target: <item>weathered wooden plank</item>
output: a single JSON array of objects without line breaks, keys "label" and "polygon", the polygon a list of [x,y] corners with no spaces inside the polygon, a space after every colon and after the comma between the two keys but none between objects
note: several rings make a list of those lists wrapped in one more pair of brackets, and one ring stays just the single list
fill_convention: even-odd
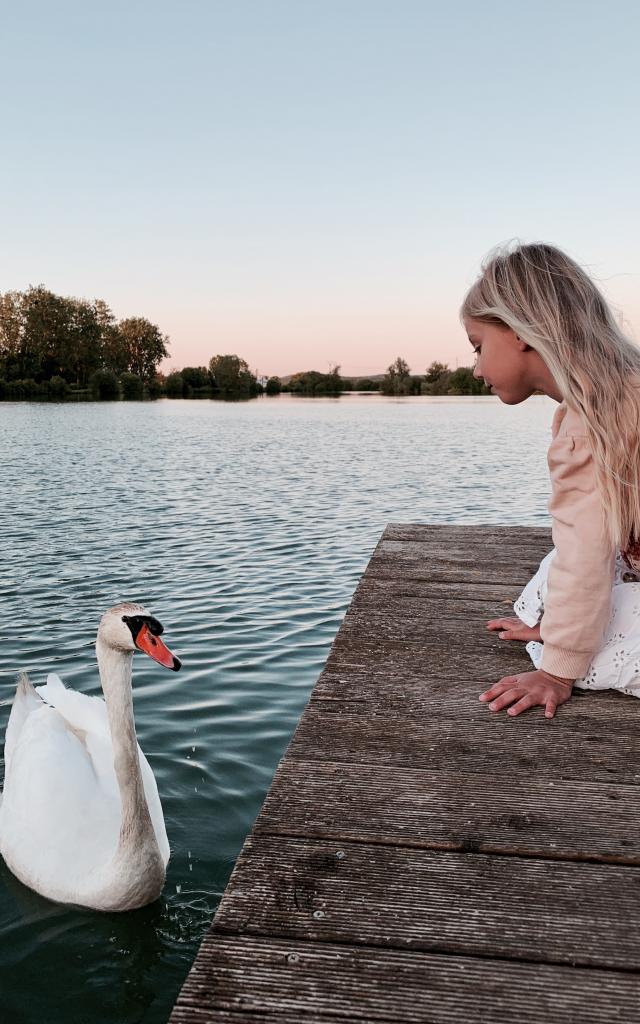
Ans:
[{"label": "weathered wooden plank", "polygon": [[265,935],[309,941],[415,949],[423,951],[636,970],[640,969],[640,945],[629,942],[629,922],[640,918],[640,868],[522,858],[489,856],[348,843],[341,844],[264,836],[246,841],[214,925],[218,934]]},{"label": "weathered wooden plank", "polygon": [[414,599],[418,605],[422,601],[437,604],[449,603],[454,609],[460,603],[474,607],[487,606],[489,611],[492,604],[503,605],[507,603],[512,606],[520,591],[516,586],[480,581],[470,583],[466,581],[446,583],[399,577],[385,578],[365,574],[361,579],[351,602],[369,599],[373,601],[378,597],[380,606],[386,606],[391,614],[395,613],[396,601],[403,598]]},{"label": "weathered wooden plank", "polygon": [[500,563],[488,561],[480,565],[470,560],[469,552],[465,556],[462,552],[457,560],[450,559],[437,561],[427,558],[413,558],[401,559],[394,554],[383,551],[374,553],[369,564],[367,571],[369,577],[376,576],[384,578],[418,579],[443,583],[456,583],[465,582],[469,584],[484,583],[505,585],[523,588],[539,567],[539,560],[532,559],[516,564]]},{"label": "weathered wooden plank", "polygon": [[493,714],[477,698],[480,687],[476,683],[459,688],[459,707],[438,712],[428,707],[422,711],[382,708],[379,712],[369,707],[365,721],[361,710],[354,714],[349,707],[334,701],[330,708],[314,702],[307,708],[291,741],[287,754],[289,758],[393,767],[410,767],[435,771],[443,769],[492,774],[498,767],[521,785],[526,784],[531,776],[552,781],[574,779],[581,782],[614,782],[633,786],[640,783],[640,735],[635,717],[631,722],[622,720],[620,732],[609,719],[598,729],[593,722],[563,716],[561,708],[554,720],[546,720],[540,707],[514,719]]},{"label": "weathered wooden plank", "polygon": [[470,564],[457,566],[412,560],[401,565],[393,558],[371,559],[368,578],[411,580],[420,580],[426,582],[446,585],[465,583],[470,586],[485,584],[492,585],[500,584],[516,589],[516,596],[524,587],[538,568],[538,564],[531,563],[523,567],[513,568],[493,566],[479,567]]},{"label": "weathered wooden plank", "polygon": [[[634,697],[610,690],[602,691],[574,689],[571,701],[559,707],[555,720],[540,722],[541,709],[535,709],[512,720],[492,713],[478,702],[479,693],[494,676],[483,669],[470,678],[452,677],[444,671],[440,676],[428,672],[406,673],[400,678],[386,673],[374,664],[363,672],[338,672],[325,669],[319,678],[310,697],[309,705],[320,710],[333,711],[332,704],[338,704],[341,712],[348,714],[412,714],[424,723],[433,717],[477,720],[479,715],[496,723],[505,723],[498,728],[510,729],[513,721],[514,728],[528,731],[534,722],[536,728],[557,728],[559,724],[574,727],[579,733],[601,727],[619,736],[639,733],[640,705]],[[493,665],[503,674],[504,664],[494,659]],[[534,666],[530,663],[524,665],[525,670]]]},{"label": "weathered wooden plank", "polygon": [[505,589],[500,599],[488,600],[486,596],[447,596],[443,593],[436,594],[402,595],[382,592],[374,586],[388,581],[374,577],[366,580],[366,585],[359,587],[348,609],[349,616],[365,619],[368,614],[378,615],[385,614],[392,620],[402,620],[408,617],[419,618],[432,622],[452,620],[461,624],[467,623],[471,630],[481,632],[489,619],[501,616],[514,616],[513,604],[520,592],[517,588]]},{"label": "weathered wooden plank", "polygon": [[401,560],[423,559],[435,556],[442,561],[464,559],[481,564],[487,563],[493,556],[505,563],[532,558],[538,560],[552,548],[548,541],[530,540],[523,536],[517,539],[502,536],[476,538],[472,531],[462,530],[452,531],[449,535],[437,534],[430,537],[428,532],[419,539],[392,539],[385,534],[380,538],[374,553],[392,555]]},{"label": "weathered wooden plank", "polygon": [[441,537],[418,540],[389,539],[383,535],[375,548],[373,557],[392,557],[399,562],[418,561],[430,561],[435,557],[438,561],[464,564],[491,565],[496,559],[500,565],[512,566],[515,561],[522,564],[530,561],[538,563],[551,548],[546,544],[508,541],[502,537],[490,540],[484,539],[479,543],[461,531],[455,540],[452,536],[448,541]]},{"label": "weathered wooden plank", "polygon": [[368,608],[363,612],[356,603],[348,610],[341,625],[340,640],[354,646],[370,642],[381,643],[385,641],[403,644],[439,644],[447,648],[451,644],[457,649],[462,645],[468,648],[477,649],[480,658],[485,651],[494,652],[507,650],[524,649],[524,644],[511,642],[507,644],[498,637],[497,633],[486,628],[487,617],[476,609],[472,614],[440,615],[436,608],[426,609],[422,616],[396,614],[391,615],[379,609]]},{"label": "weathered wooden plank", "polygon": [[381,539],[388,540],[407,540],[420,543],[441,545],[447,541],[459,544],[462,537],[468,547],[471,537],[473,547],[481,548],[487,542],[498,542],[508,547],[517,548],[523,544],[538,545],[543,549],[550,550],[552,546],[552,534],[548,526],[533,527],[529,526],[489,524],[462,524],[458,525],[444,524],[391,523],[386,526]]},{"label": "weathered wooden plank", "polygon": [[[290,837],[371,842],[438,849],[640,865],[640,803],[636,786],[542,779],[534,775],[514,779],[498,760],[493,774],[452,770],[428,771],[368,764],[334,763],[286,758],[281,764],[254,827],[255,834],[285,835]],[[327,746],[334,741],[327,729]]]},{"label": "weathered wooden plank", "polygon": [[183,1020],[189,1008],[205,1008],[212,1023],[217,1020],[215,1011],[236,1012],[251,1021],[251,1014],[285,1014],[300,1021],[328,1016],[333,1020],[394,1021],[410,1024],[442,1024],[482,1020],[484,1024],[601,1024],[614,1020],[637,1021],[640,998],[640,978],[632,973],[490,960],[384,949],[350,948],[342,945],[244,937],[224,937],[211,932],[206,938],[177,1003],[183,1017],[173,1016],[173,1024]]},{"label": "weathered wooden plank", "polygon": [[[297,1013],[264,1012],[262,1009],[255,1012],[240,1009],[227,1010],[206,1008],[208,1004],[205,999],[205,1006],[195,1005],[188,996],[184,995],[173,1009],[169,1024],[301,1024],[301,1016]],[[328,1015],[312,1013],[305,1010],[303,1020],[305,1024],[335,1024],[337,1018],[332,1014]]]},{"label": "weathered wooden plank", "polygon": [[413,644],[371,636],[364,638],[341,629],[334,641],[327,660],[327,667],[334,672],[367,672],[375,666],[376,670],[398,680],[421,671],[434,677],[448,673],[451,680],[459,678],[498,679],[505,675],[533,669],[533,665],[523,645],[511,644],[498,640],[484,644],[480,653],[471,637],[464,631],[450,633],[446,646],[435,634]]},{"label": "weathered wooden plank", "polygon": [[441,536],[428,542],[412,540],[390,540],[384,534],[374,551],[366,571],[366,577],[378,576],[409,579],[419,578],[443,582],[484,582],[493,584],[524,585],[537,569],[541,560],[551,547],[546,542],[529,544],[523,539],[516,547],[499,538],[475,544],[469,542],[469,535],[461,530],[448,538]]}]

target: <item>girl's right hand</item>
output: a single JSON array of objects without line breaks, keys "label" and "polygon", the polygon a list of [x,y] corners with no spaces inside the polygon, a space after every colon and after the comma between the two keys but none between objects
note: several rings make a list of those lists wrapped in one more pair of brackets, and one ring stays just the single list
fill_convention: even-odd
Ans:
[{"label": "girl's right hand", "polygon": [[487,629],[492,630],[501,630],[499,637],[506,640],[516,640],[526,642],[533,640],[541,641],[540,627],[539,623],[532,627],[528,626],[517,617],[504,617],[491,620],[487,623]]}]

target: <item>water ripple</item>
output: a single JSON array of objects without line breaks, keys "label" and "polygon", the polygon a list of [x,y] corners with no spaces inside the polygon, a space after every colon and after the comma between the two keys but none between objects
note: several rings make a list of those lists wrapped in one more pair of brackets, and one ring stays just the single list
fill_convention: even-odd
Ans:
[{"label": "water ripple", "polygon": [[64,405],[0,404],[0,453],[5,502],[0,518],[4,548],[0,578],[0,730],[4,731],[17,671],[28,670],[37,684],[53,669],[83,693],[100,692],[92,644],[103,610],[124,599],[143,600],[165,625],[167,642],[184,660],[183,672],[171,675],[140,655],[134,663],[137,733],[158,779],[172,850],[165,894],[155,906],[127,915],[98,915],[52,905],[26,889],[0,864],[0,985],[4,1018],[27,1023],[42,1020],[119,1024],[164,1022],[320,668],[360,575],[386,522],[546,524],[547,478],[545,457],[554,402],[540,397],[510,409],[491,398],[381,400],[377,397],[308,401],[284,397],[247,403],[177,402]]}]

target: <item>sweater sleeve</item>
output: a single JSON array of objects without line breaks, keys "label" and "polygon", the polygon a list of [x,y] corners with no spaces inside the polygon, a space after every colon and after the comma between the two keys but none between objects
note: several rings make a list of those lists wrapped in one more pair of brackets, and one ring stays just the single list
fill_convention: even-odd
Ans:
[{"label": "sweater sleeve", "polygon": [[587,436],[563,434],[556,437],[550,445],[547,456],[553,491],[548,505],[552,520],[552,535],[556,553],[549,566],[544,610],[540,630],[544,646],[541,668],[552,674],[575,679],[583,677],[595,653],[601,648],[611,609],[611,598],[615,568],[615,549],[608,539],[602,520],[602,503],[597,487],[594,464]]}]

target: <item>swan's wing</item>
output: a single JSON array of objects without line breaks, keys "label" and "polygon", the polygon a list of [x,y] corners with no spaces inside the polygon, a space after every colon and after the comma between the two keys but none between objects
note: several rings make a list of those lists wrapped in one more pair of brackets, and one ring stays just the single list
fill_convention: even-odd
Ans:
[{"label": "swan's wing", "polygon": [[120,804],[101,790],[91,758],[84,742],[55,709],[42,704],[26,718],[13,754],[11,770],[5,781],[4,797],[0,812],[0,848],[9,866],[23,882],[53,899],[72,901],[79,882],[92,870],[104,864],[115,853],[120,829]]},{"label": "swan's wing", "polygon": [[47,684],[35,688],[37,694],[49,705],[57,710],[73,728],[81,732],[98,734],[110,736],[106,704],[100,696],[93,697],[65,687],[61,679],[55,673],[50,673],[47,678]]},{"label": "swan's wing", "polygon": [[[119,791],[113,763],[113,753],[106,704],[102,698],[89,696],[67,688],[56,674],[50,673],[47,678],[47,685],[37,687],[37,693],[45,702],[58,711],[72,728],[80,733],[94,769],[99,787],[111,798],[120,803]],[[169,846],[162,809],[154,776],[145,756],[138,745],[143,784],[151,818],[160,852],[166,865],[169,859]]]},{"label": "swan's wing", "polygon": [[18,683],[12,707],[5,734],[5,777],[8,776],[13,755],[20,734],[29,715],[42,706],[42,702],[25,673],[21,674]]}]

